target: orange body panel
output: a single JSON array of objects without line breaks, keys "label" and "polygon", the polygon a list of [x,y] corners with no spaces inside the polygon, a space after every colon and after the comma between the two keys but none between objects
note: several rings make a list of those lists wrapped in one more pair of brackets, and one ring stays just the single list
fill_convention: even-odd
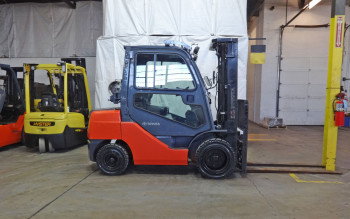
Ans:
[{"label": "orange body panel", "polygon": [[127,143],[131,150],[135,166],[136,165],[188,165],[188,149],[172,149],[145,130],[138,124],[133,122],[121,122],[120,110],[103,110],[101,111],[94,111],[90,116],[90,123],[88,129],[88,138],[91,140],[95,139],[104,140],[121,140]]},{"label": "orange body panel", "polygon": [[24,115],[20,115],[18,119],[17,118],[17,122],[4,125],[0,125],[0,147],[1,147],[12,144],[17,143],[21,141],[21,135],[23,127],[24,119]]},{"label": "orange body panel", "polygon": [[188,149],[172,149],[145,130],[140,126],[136,123],[130,122],[121,122],[122,136],[122,140],[126,142],[129,146],[132,152],[135,165],[188,165]]},{"label": "orange body panel", "polygon": [[102,111],[95,111],[91,114],[90,119],[90,123],[88,129],[88,138],[91,139],[121,139],[121,121],[120,110],[104,110]]}]

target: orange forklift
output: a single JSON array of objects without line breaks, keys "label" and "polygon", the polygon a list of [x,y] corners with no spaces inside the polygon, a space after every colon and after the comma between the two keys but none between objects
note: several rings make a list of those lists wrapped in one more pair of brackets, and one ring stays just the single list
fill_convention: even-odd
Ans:
[{"label": "orange forklift", "polygon": [[[135,165],[187,165],[191,162],[196,164],[199,171],[204,177],[217,179],[229,176],[236,171],[244,175],[246,171],[248,114],[248,104],[246,100],[238,100],[237,96],[238,74],[238,40],[234,38],[220,38],[212,41],[212,46],[218,56],[218,71],[211,81],[207,76],[203,79],[195,62],[199,47],[193,48],[181,42],[166,41],[164,46],[125,46],[124,68],[122,81],[111,82],[110,88],[111,96],[110,100],[115,103],[120,103],[120,107],[107,110],[93,111],[90,116],[88,131],[90,160],[95,161],[102,172],[109,175],[118,175],[123,174],[131,163]],[[215,119],[212,115],[210,105],[211,101],[208,94],[208,88],[216,88],[217,110]]]},{"label": "orange forklift", "polygon": [[24,83],[23,78],[18,78],[18,73],[23,71],[23,67],[10,67],[10,65],[0,64],[0,125],[0,147],[8,145],[17,143],[23,141],[23,126],[25,110],[25,104],[23,94]]}]

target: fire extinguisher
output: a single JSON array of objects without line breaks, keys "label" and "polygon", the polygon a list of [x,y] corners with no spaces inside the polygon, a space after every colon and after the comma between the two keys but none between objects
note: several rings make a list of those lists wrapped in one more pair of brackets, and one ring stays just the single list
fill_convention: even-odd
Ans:
[{"label": "fire extinguisher", "polygon": [[347,107],[347,103],[346,94],[342,93],[340,93],[336,95],[336,99],[334,101],[334,106],[335,122],[335,126],[339,126],[343,127],[344,126],[345,116],[345,110]]}]

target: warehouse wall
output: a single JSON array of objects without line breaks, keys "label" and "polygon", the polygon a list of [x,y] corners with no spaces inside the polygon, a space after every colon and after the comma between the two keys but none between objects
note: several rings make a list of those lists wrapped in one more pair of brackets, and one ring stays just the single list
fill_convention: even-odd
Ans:
[{"label": "warehouse wall", "polygon": [[[322,125],[324,121],[324,115],[327,73],[329,34],[329,28],[303,28],[287,27],[284,32],[283,38],[283,42],[280,102],[280,116],[287,125]],[[250,114],[250,119],[259,124],[266,117],[274,117],[276,104],[277,71],[279,28],[285,22],[286,16],[285,1],[278,1],[266,0],[259,19],[263,18],[263,36],[267,39],[265,42],[267,46],[266,57],[266,64],[262,65],[261,78],[261,91],[260,95],[250,97],[255,104],[254,109],[260,112],[260,116],[253,116],[259,113]],[[307,10],[291,23],[291,25],[313,25],[328,24],[330,20],[330,14],[331,8],[330,1],[326,1],[318,5],[311,10]],[[289,6],[287,20],[289,20],[300,10],[295,6]],[[349,55],[344,56],[344,76],[349,75]],[[349,34],[348,32],[345,41],[345,52],[349,51]],[[349,23],[349,7],[346,8],[347,18],[347,23]],[[259,80],[260,75],[255,74],[254,77],[255,82]],[[248,92],[253,93],[254,88],[249,85]],[[349,89],[349,82],[345,85]],[[260,99],[260,105],[256,104]]]},{"label": "warehouse wall", "polygon": [[[255,77],[256,67],[257,69],[258,65],[250,64],[249,60],[248,59],[247,72],[247,99],[249,102],[249,109],[248,116],[249,114],[249,119],[254,121],[254,114],[255,110],[254,109],[256,105],[255,106],[254,99],[256,90],[255,83],[257,80]],[[256,38],[257,36],[257,32],[256,34],[257,29],[257,25],[259,17],[255,17],[249,22],[248,29],[248,34],[250,38]],[[249,41],[248,53],[250,54],[250,50],[251,46],[255,44],[255,41]]]},{"label": "warehouse wall", "polygon": [[42,58],[51,57],[71,56],[74,54],[78,56],[96,56],[96,40],[102,33],[102,2],[77,2],[77,9],[72,9],[65,3],[32,3],[10,4],[0,5],[0,56],[9,58],[38,57]]},{"label": "warehouse wall", "polygon": [[[344,43],[344,53],[343,62],[342,77],[344,77],[350,79],[350,28],[348,28],[345,34]],[[348,81],[342,82],[342,84],[347,92],[346,91],[349,101],[350,99],[350,80]],[[350,23],[350,6],[346,7],[346,24],[349,25]],[[350,112],[350,107],[348,103],[348,107],[347,111]]]},{"label": "warehouse wall", "polygon": [[[249,103],[249,120],[255,121],[260,120],[260,104],[261,96],[262,64],[250,64],[250,62],[248,59],[247,74],[247,99]],[[263,38],[264,11],[265,10],[261,9],[259,17],[254,17],[249,21],[249,25],[248,32],[250,38]],[[250,40],[249,43],[249,54],[250,52],[251,45],[261,45],[265,44],[265,40]]]},{"label": "warehouse wall", "polygon": [[95,83],[96,59],[96,40],[102,33],[102,2],[86,1],[88,2],[77,2],[77,9],[72,9],[65,3],[30,3],[10,4],[0,5],[0,63],[16,66],[21,66],[25,63],[56,63],[62,57],[78,56],[86,58],[90,92],[92,101],[92,106],[94,106]]}]

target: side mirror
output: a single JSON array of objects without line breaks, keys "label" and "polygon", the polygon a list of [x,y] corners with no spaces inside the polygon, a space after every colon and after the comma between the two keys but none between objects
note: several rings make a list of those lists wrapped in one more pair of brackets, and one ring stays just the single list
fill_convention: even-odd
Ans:
[{"label": "side mirror", "polygon": [[212,87],[212,83],[208,77],[209,76],[205,76],[204,79],[205,82],[208,87]]},{"label": "side mirror", "polygon": [[196,46],[193,52],[194,54],[198,54],[200,47]]},{"label": "side mirror", "polygon": [[121,82],[120,80],[116,80],[116,81],[111,82],[108,88],[108,89],[111,94],[120,93],[121,87]]},{"label": "side mirror", "polygon": [[121,80],[117,80],[110,83],[110,84],[108,88],[109,91],[111,95],[109,100],[114,103],[117,104],[120,102],[121,85]]},{"label": "side mirror", "polygon": [[191,54],[194,61],[196,61],[198,57],[198,53],[200,48],[198,45],[198,44],[197,45],[196,43],[191,45],[194,46],[195,44],[195,47],[192,51]]}]

